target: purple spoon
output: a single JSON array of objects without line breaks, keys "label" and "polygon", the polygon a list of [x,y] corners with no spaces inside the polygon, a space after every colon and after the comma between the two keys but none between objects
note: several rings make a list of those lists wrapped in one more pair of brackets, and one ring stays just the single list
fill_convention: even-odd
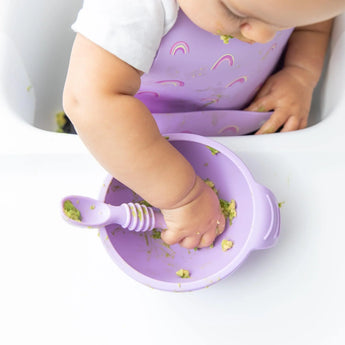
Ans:
[{"label": "purple spoon", "polygon": [[[89,227],[103,227],[112,224],[118,224],[131,231],[141,232],[153,230],[155,228],[164,229],[166,226],[162,213],[153,210],[153,208],[137,203],[124,203],[118,206],[107,204],[98,200],[83,196],[67,196],[61,202],[63,218],[68,222],[74,225]],[[71,203],[80,213],[80,220],[71,218],[71,214],[65,210],[66,206],[66,201],[71,207]]]}]

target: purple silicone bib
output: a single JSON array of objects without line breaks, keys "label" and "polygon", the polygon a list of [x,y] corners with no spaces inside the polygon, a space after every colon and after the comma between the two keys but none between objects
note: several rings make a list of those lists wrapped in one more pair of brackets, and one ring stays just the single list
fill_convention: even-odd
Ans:
[{"label": "purple silicone bib", "polygon": [[230,39],[227,45],[218,36],[207,32],[194,25],[180,9],[176,24],[163,38],[158,52],[150,72],[142,76],[142,85],[136,96],[150,109],[162,133],[173,132],[186,132],[204,135],[239,135],[249,133],[259,128],[262,123],[268,119],[271,113],[249,112],[240,110],[248,105],[269,75],[275,70],[292,30],[278,32],[275,38],[267,44],[250,44],[234,39]]}]

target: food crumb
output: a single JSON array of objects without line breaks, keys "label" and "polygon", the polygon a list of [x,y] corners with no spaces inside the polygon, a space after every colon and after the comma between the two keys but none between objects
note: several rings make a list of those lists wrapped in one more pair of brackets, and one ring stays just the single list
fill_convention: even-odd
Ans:
[{"label": "food crumb", "polygon": [[161,239],[161,232],[156,229],[153,229],[151,235],[152,238],[155,239]]},{"label": "food crumb", "polygon": [[[219,199],[221,210],[225,218],[229,218],[229,223],[231,226],[233,218],[237,217],[236,204],[235,200],[228,201],[219,198]],[[215,187],[215,186],[214,182],[207,178],[203,180],[217,195],[218,197],[218,191]]]},{"label": "food crumb", "polygon": [[61,133],[77,134],[76,133],[76,131],[73,125],[70,120],[64,112],[65,111],[60,111],[55,114],[55,119],[57,127],[56,132]]},{"label": "food crumb", "polygon": [[235,200],[232,199],[230,202],[222,199],[219,199],[222,212],[225,218],[229,218],[229,222],[231,226],[232,222],[232,221],[237,215],[236,208],[236,204]]},{"label": "food crumb", "polygon": [[281,202],[278,202],[278,206],[280,209],[283,205],[284,203],[285,205],[285,201]]},{"label": "food crumb", "polygon": [[149,242],[147,234],[145,232],[144,236],[146,244],[146,246],[149,246]]},{"label": "food crumb", "polygon": [[63,133],[64,131],[63,129],[67,122],[67,120],[63,111],[62,111],[55,114],[56,123],[58,127],[57,132],[59,132]]},{"label": "food crumb", "polygon": [[215,187],[215,186],[214,182],[207,178],[203,181],[218,195],[218,191]]},{"label": "food crumb", "polygon": [[230,35],[220,35],[220,39],[226,44],[228,44],[230,39],[233,39],[234,37]]},{"label": "food crumb", "polygon": [[212,155],[215,155],[219,153],[220,151],[216,149],[206,145],[207,148],[211,151]]},{"label": "food crumb", "polygon": [[230,240],[223,239],[221,243],[222,250],[225,251],[226,251],[232,248],[233,246],[233,242]]},{"label": "food crumb", "polygon": [[177,271],[176,274],[178,276],[182,278],[190,278],[190,273],[189,271],[184,269],[181,269]]},{"label": "food crumb", "polygon": [[63,210],[66,216],[71,219],[77,221],[81,221],[81,215],[80,211],[76,208],[70,200],[66,200],[63,205]]}]

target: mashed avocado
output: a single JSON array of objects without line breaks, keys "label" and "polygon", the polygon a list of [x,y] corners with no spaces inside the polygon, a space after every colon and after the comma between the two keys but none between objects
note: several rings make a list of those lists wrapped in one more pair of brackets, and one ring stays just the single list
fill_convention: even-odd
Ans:
[{"label": "mashed avocado", "polygon": [[56,123],[58,128],[57,127],[57,132],[64,133],[64,131],[63,129],[67,122],[67,120],[64,112],[62,111],[55,114]]},{"label": "mashed avocado", "polygon": [[284,202],[279,202],[278,205],[279,208],[281,208],[285,202],[283,201]]},{"label": "mashed avocado", "polygon": [[224,199],[219,199],[222,212],[225,218],[229,218],[230,225],[232,224],[232,220],[237,216],[235,200],[228,201],[222,200]]},{"label": "mashed avocado", "polygon": [[[223,199],[219,199],[221,209],[223,214],[225,218],[229,218],[229,222],[231,226],[232,223],[232,221],[237,215],[236,208],[236,204],[235,200],[227,201]],[[218,191],[215,187],[215,186],[214,182],[207,178],[203,181],[218,195]]]},{"label": "mashed avocado", "polygon": [[231,39],[234,37],[230,35],[220,35],[220,39],[226,44],[228,44],[230,39]]},{"label": "mashed avocado", "polygon": [[218,196],[218,191],[215,187],[215,186],[214,182],[207,178],[207,179],[204,180],[204,181]]},{"label": "mashed avocado", "polygon": [[215,155],[219,153],[220,151],[214,148],[207,145],[205,146],[211,151],[212,155]]},{"label": "mashed avocado", "polygon": [[154,239],[161,239],[161,232],[156,229],[153,229],[152,232],[151,237]]},{"label": "mashed avocado", "polygon": [[178,276],[182,278],[190,278],[190,273],[189,271],[184,269],[181,269],[177,271],[176,274]]},{"label": "mashed avocado", "polygon": [[222,250],[225,251],[226,251],[232,248],[233,246],[233,242],[229,240],[223,239],[221,243]]},{"label": "mashed avocado", "polygon": [[79,210],[74,206],[70,200],[66,200],[64,203],[63,208],[63,210],[66,216],[71,219],[77,221],[81,221],[81,214]]}]

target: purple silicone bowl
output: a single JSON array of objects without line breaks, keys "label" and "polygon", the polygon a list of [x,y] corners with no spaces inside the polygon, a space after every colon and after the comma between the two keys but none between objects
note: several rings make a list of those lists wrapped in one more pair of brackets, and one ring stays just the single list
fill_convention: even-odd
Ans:
[{"label": "purple silicone bowl", "polygon": [[[100,229],[100,236],[108,252],[113,260],[123,271],[136,280],[150,287],[170,291],[188,291],[207,287],[229,275],[240,265],[253,250],[265,249],[274,245],[279,235],[280,225],[280,213],[277,201],[271,191],[256,182],[248,169],[240,159],[226,147],[210,139],[198,135],[182,133],[167,135],[171,144],[183,154],[193,166],[200,178],[213,180],[221,198],[227,200],[235,199],[237,206],[237,215],[231,226],[227,223],[225,230],[216,240],[213,247],[196,250],[188,250],[177,245],[167,246],[159,239],[154,239],[151,232],[141,233],[129,231],[115,225],[111,225]],[[112,177],[108,175],[100,194],[100,200],[113,205],[118,205],[124,202],[137,202],[142,199],[132,191]],[[231,240],[234,244],[230,250],[224,252],[220,246],[223,239]],[[175,272],[182,268],[190,271],[190,278],[179,278]],[[213,155],[209,147],[216,149],[220,152]]]}]

